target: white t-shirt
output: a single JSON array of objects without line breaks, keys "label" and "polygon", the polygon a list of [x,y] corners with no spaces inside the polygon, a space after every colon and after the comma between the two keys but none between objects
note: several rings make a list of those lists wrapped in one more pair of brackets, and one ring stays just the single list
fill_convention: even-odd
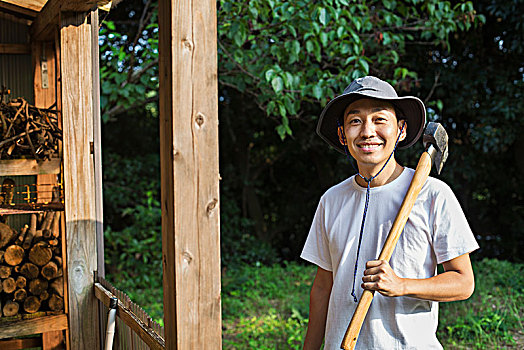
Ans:
[{"label": "white t-shirt", "polygon": [[[357,305],[350,294],[352,285],[360,229],[365,202],[366,189],[358,185],[353,176],[329,189],[321,198],[306,242],[300,257],[326,270],[333,272],[333,286],[329,302],[324,349],[329,350],[339,349],[347,327]],[[436,265],[477,249],[478,245],[456,198],[449,187],[441,181],[430,177],[423,186],[391,258],[390,264],[397,275],[404,278],[424,279],[436,275]],[[438,303],[407,297],[386,297],[376,292],[358,338],[357,349],[443,349],[436,337],[438,318]],[[360,300],[363,272],[367,261],[377,259],[406,193],[414,173],[413,169],[406,168],[397,179],[385,185],[371,188],[368,208],[362,240],[355,284],[356,295]]]}]

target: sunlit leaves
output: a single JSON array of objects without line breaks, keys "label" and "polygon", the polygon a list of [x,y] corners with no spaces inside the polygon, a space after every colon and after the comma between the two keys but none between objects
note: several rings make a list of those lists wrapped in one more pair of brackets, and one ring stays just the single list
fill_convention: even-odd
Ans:
[{"label": "sunlit leaves", "polygon": [[220,80],[242,91],[249,91],[251,95],[256,96],[256,103],[271,117],[279,121],[276,131],[283,138],[291,134],[290,120],[299,118],[305,104],[323,104],[340,92],[352,79],[369,74],[377,75],[396,83],[406,80],[402,86],[408,87],[414,84],[417,78],[417,73],[402,65],[402,57],[409,55],[405,43],[447,45],[449,34],[467,28],[480,20],[474,15],[473,4],[467,2],[452,6],[449,2],[432,0],[422,1],[375,1],[360,3],[344,0],[299,1],[291,2],[280,0],[252,0],[248,2],[236,2],[229,0],[220,0],[218,10],[220,51],[219,56]]}]

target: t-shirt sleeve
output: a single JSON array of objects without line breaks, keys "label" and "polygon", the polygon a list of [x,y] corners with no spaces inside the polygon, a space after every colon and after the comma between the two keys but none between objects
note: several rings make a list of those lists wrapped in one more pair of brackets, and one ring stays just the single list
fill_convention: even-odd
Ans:
[{"label": "t-shirt sleeve", "polygon": [[315,264],[325,270],[332,271],[331,255],[330,255],[328,238],[326,233],[325,224],[325,209],[322,200],[321,200],[317,208],[308,236],[301,254],[301,258]]},{"label": "t-shirt sleeve", "polygon": [[446,184],[442,183],[440,189],[435,195],[433,213],[434,213],[433,228],[433,247],[437,260],[439,264],[450,260],[464,254],[469,253],[479,248],[479,246],[469,225],[462,209],[456,197],[450,188]]}]

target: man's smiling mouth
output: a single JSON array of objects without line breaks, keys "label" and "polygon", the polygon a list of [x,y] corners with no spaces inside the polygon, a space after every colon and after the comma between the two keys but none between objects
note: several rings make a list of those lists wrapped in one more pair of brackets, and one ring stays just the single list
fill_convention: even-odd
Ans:
[{"label": "man's smiling mouth", "polygon": [[366,152],[372,151],[377,149],[383,145],[382,143],[365,143],[363,144],[358,144],[357,147],[362,150]]}]

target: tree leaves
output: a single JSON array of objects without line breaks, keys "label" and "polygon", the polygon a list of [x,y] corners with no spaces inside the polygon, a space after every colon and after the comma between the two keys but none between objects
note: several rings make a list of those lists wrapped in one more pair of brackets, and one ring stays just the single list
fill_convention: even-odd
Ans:
[{"label": "tree leaves", "polygon": [[[472,5],[469,1],[453,7],[447,2],[425,0],[414,6],[414,1],[374,1],[358,4],[343,0],[299,1],[291,3],[283,0],[238,2],[221,0],[218,7],[219,25],[219,42],[229,54],[219,51],[219,64],[220,76],[227,75],[228,85],[257,97],[257,104],[267,115],[281,121],[277,132],[282,138],[290,134],[290,119],[297,119],[297,113],[319,110],[318,100],[323,104],[343,90],[350,80],[368,74],[374,74],[398,84],[405,80],[408,86],[415,83],[416,73],[401,65],[402,58],[408,55],[406,44],[419,45],[425,42],[438,45],[447,45],[449,34],[460,29],[454,22],[472,11]],[[300,92],[299,111],[295,105],[296,92]],[[243,57],[235,63],[230,61],[231,57]],[[476,23],[470,16],[469,25]],[[239,62],[243,69],[237,69]],[[251,75],[261,79],[253,80]]]}]

